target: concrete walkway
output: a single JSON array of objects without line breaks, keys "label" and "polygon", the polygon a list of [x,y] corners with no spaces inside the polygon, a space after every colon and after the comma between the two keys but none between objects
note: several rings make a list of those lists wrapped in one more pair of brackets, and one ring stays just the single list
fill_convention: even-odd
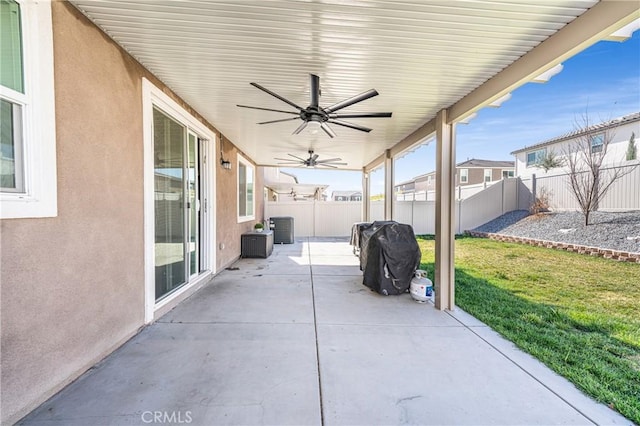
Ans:
[{"label": "concrete walkway", "polygon": [[303,239],[291,245],[278,245],[269,259],[243,259],[233,265],[239,269],[223,271],[204,288],[141,333],[27,417],[23,425],[132,425],[155,424],[230,425],[290,425],[505,424],[631,424],[628,420],[581,394],[570,384],[490,330],[487,326],[461,311],[439,312],[432,305],[415,303],[408,295],[383,297],[364,288],[357,259],[344,239]]}]

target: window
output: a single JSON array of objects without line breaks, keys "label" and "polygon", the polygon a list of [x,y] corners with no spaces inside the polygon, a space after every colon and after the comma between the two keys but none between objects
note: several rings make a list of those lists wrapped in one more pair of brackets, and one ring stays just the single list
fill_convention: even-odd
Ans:
[{"label": "window", "polygon": [[514,177],[514,175],[515,175],[513,170],[504,170],[503,169],[502,174],[503,179]]},{"label": "window", "polygon": [[255,219],[254,208],[254,166],[245,159],[238,155],[238,222],[243,222]]},{"label": "window", "polygon": [[2,204],[0,218],[52,217],[57,215],[57,204],[54,95],[53,84],[53,55],[51,13],[51,2],[38,2],[18,0],[0,0],[0,99],[0,200]]},{"label": "window", "polygon": [[1,0],[0,5],[0,39],[3,65],[0,69],[0,84],[3,88],[3,92],[0,98],[0,150],[1,159],[0,178],[0,186],[3,192],[24,192],[22,149],[22,125],[23,107],[27,103],[24,92],[20,5],[14,1]]},{"label": "window", "polygon": [[468,181],[468,169],[460,169],[460,183],[467,183]]},{"label": "window", "polygon": [[591,139],[590,143],[591,151],[592,154],[602,152],[604,144],[604,134],[597,134],[599,135],[594,135],[589,139]]},{"label": "window", "polygon": [[491,182],[492,180],[492,169],[484,169],[484,182]]},{"label": "window", "polygon": [[546,149],[541,149],[539,150],[531,151],[527,153],[527,158],[526,156],[527,164],[526,162],[527,167],[532,166],[534,166],[540,163],[545,158],[546,154]]}]

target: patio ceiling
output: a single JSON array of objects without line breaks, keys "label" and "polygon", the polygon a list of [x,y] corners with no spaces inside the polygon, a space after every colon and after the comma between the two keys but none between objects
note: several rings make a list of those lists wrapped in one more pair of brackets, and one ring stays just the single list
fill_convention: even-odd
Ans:
[{"label": "patio ceiling", "polygon": [[[500,95],[523,83],[522,78],[532,70],[520,71],[512,80],[496,84],[496,74],[509,74],[508,67],[599,2],[595,0],[548,0],[544,2],[494,1],[338,1],[236,1],[232,2],[176,1],[149,2],[110,0],[72,0],[73,4],[202,115],[252,159],[262,165],[275,165],[289,153],[304,157],[309,147],[324,157],[340,157],[348,164],[342,168],[359,170],[402,141],[405,146],[413,144],[426,132],[425,125],[443,108],[456,107],[454,118],[460,118],[490,98]],[[332,140],[323,133],[291,135],[299,121],[260,125],[256,122],[290,117],[283,114],[239,108],[236,103],[285,110],[294,110],[286,104],[249,85],[256,82],[304,107],[309,104],[309,73],[319,74],[322,93],[319,105],[327,106],[372,88],[377,89],[380,95],[341,111],[346,112],[393,111],[393,118],[352,119],[347,121],[374,128],[369,134],[339,126],[331,126],[338,136]],[[571,40],[557,55],[565,54],[581,44],[596,42],[591,34]],[[602,27],[610,30],[620,19],[616,16],[606,17]],[[531,69],[539,70],[554,64],[539,58]]]}]

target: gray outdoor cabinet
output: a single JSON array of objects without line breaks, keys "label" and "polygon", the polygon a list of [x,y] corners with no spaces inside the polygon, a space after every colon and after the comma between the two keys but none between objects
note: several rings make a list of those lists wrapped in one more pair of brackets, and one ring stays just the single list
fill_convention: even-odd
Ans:
[{"label": "gray outdoor cabinet", "polygon": [[274,234],[272,231],[264,231],[262,232],[249,232],[241,235],[241,257],[246,258],[266,258],[273,252]]}]

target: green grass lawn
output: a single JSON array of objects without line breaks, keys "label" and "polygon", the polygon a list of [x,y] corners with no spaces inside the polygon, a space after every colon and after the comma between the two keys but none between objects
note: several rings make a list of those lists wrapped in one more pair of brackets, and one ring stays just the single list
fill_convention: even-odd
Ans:
[{"label": "green grass lawn", "polygon": [[[640,265],[620,262],[555,250],[483,239],[465,237],[456,240],[456,305],[474,316],[572,382],[586,393],[618,411],[636,424],[640,424]],[[417,237],[422,251],[422,269],[428,270],[433,280],[434,242],[430,237]]]}]

